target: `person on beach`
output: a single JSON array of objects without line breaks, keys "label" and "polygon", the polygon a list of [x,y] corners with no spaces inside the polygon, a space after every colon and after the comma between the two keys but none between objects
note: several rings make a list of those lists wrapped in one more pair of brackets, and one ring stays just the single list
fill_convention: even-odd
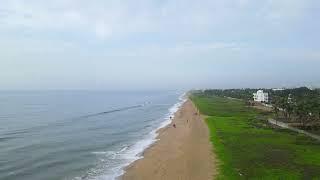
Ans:
[{"label": "person on beach", "polygon": [[174,122],[173,127],[176,128],[176,124]]}]

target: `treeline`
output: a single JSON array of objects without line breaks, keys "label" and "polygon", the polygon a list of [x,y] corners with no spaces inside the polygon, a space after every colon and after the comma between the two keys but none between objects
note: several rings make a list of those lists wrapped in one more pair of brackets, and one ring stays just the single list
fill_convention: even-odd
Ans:
[{"label": "treeline", "polygon": [[[274,91],[271,89],[261,89],[265,92],[269,93],[269,103],[271,103],[273,110],[275,114],[278,119],[285,119],[286,121],[295,123],[301,128],[305,129],[317,127],[317,129],[320,125],[320,89],[311,90],[311,89],[304,87],[289,89]],[[226,89],[225,90],[219,89],[211,89],[202,91],[201,94],[208,96],[218,96],[235,98],[244,100],[250,104],[252,104],[248,102],[252,102],[253,98],[253,93],[260,89],[251,89]]]},{"label": "treeline", "polygon": [[320,124],[320,93],[319,89],[313,90],[303,87],[299,88],[291,89],[285,89],[287,90],[273,92],[271,95],[273,97],[272,100],[273,109],[277,117],[283,116],[287,121],[298,123],[301,128],[306,129],[311,129],[316,127],[318,128]]},{"label": "treeline", "polygon": [[[242,99],[248,101],[253,99],[253,93],[257,92],[258,89],[252,89],[246,88],[248,89],[212,89],[204,90],[203,93],[205,95],[210,96],[212,95],[224,97],[229,97],[233,98]],[[264,89],[262,89],[266,92],[268,92],[270,90]]]}]

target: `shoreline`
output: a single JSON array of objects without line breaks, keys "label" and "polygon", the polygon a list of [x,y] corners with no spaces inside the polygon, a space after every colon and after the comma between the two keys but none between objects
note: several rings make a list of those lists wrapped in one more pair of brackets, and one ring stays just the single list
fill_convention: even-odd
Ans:
[{"label": "shoreline", "polygon": [[131,146],[135,148],[130,148],[130,150],[135,152],[131,155],[131,160],[124,164],[113,169],[115,173],[114,173],[110,176],[108,178],[117,180],[121,178],[126,172],[128,168],[129,167],[137,161],[143,159],[145,151],[151,147],[155,144],[156,144],[159,139],[159,134],[161,130],[166,128],[172,123],[172,119],[169,117],[174,117],[175,115],[183,105],[188,99],[187,94],[185,93],[181,95],[180,95],[177,102],[168,109],[168,113],[163,117],[164,121],[162,122],[146,136],[133,144],[134,145]]},{"label": "shoreline", "polygon": [[[214,162],[212,146],[209,140],[209,130],[205,122],[199,114],[196,114],[197,110],[189,98],[188,99],[183,102],[178,110],[173,114],[173,118],[169,124],[161,128],[156,131],[157,135],[155,142],[152,144],[142,152],[142,158],[135,161],[129,165],[124,170],[124,174],[117,178],[122,180],[147,179],[212,179],[215,173],[214,168]],[[175,129],[172,124],[177,124]]]}]

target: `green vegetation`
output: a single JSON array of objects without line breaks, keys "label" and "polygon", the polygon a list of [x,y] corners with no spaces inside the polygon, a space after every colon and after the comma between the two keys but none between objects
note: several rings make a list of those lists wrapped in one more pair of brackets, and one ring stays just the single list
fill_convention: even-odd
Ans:
[{"label": "green vegetation", "polygon": [[[302,129],[315,131],[319,130],[320,124],[320,94],[318,90],[311,90],[307,88],[301,88],[289,89],[273,93],[273,100],[272,102],[274,111],[278,119],[282,117],[286,121],[298,124],[297,126]],[[279,110],[282,109],[282,111]]]},{"label": "green vegetation", "polygon": [[[275,118],[281,121],[285,121],[291,123],[291,125],[306,130],[311,131],[315,133],[320,133],[320,89],[311,90],[305,87],[301,87],[299,88],[287,89],[278,91],[274,91],[271,89],[263,89],[263,91],[269,93],[270,102],[273,106],[273,110],[276,116]],[[219,89],[211,89],[203,91],[203,95],[209,96],[230,97],[244,100],[248,105],[252,105],[252,94],[259,89],[227,89],[223,90]]]},{"label": "green vegetation", "polygon": [[[248,88],[244,89],[212,89],[204,90],[203,93],[205,95],[212,95],[224,97],[229,97],[246,100],[247,101],[252,100],[253,96],[253,93],[256,93],[258,89],[251,89]],[[261,89],[265,92],[267,92],[269,93],[273,91],[270,89]]]},{"label": "green vegetation", "polygon": [[190,97],[199,109],[201,113],[208,116],[206,121],[210,130],[211,140],[214,146],[214,150],[219,160],[219,172],[218,179],[319,179],[320,175],[320,143],[310,138],[287,130],[275,129],[268,125],[266,118],[270,114],[245,106],[245,102],[241,100],[230,99],[202,93],[195,93]]}]

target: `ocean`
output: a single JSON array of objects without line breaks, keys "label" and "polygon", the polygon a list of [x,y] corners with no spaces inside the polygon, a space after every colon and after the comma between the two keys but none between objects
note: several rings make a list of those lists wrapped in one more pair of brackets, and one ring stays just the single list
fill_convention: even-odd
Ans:
[{"label": "ocean", "polygon": [[131,92],[81,91],[0,91],[0,179],[11,180],[83,180],[113,180],[124,173],[124,168],[136,160],[142,158],[142,152],[156,141],[156,131],[170,123],[170,119],[185,100],[182,92],[176,91]]}]

